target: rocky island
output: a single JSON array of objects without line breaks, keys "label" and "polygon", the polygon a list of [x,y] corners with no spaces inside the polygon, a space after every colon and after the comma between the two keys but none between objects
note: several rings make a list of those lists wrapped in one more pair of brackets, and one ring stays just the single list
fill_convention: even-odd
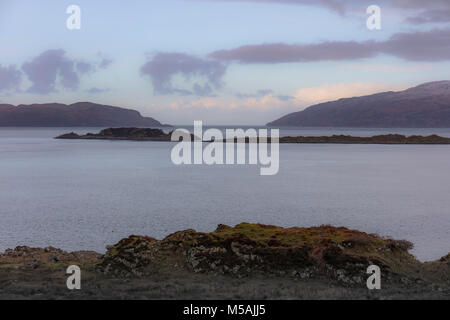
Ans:
[{"label": "rocky island", "polygon": [[[347,144],[450,144],[450,138],[442,137],[437,135],[423,136],[418,135],[408,136],[397,134],[389,134],[385,135],[378,135],[370,137],[358,137],[346,135],[320,136],[291,136],[281,137],[279,140],[280,143],[324,143]],[[82,135],[73,132],[60,135],[54,139],[75,139],[98,140],[123,140],[146,141],[171,141],[171,135],[173,131],[166,133],[160,129],[128,127],[130,128],[110,128],[104,129],[95,134],[89,133]],[[222,142],[232,142],[238,140],[248,143],[250,142],[259,142],[259,139],[250,138],[246,137],[232,140],[223,139]],[[270,136],[266,141],[271,142]],[[191,133],[191,139],[195,138]],[[203,141],[207,143],[212,141]]]},{"label": "rocky island", "polygon": [[109,128],[102,130],[97,134],[89,133],[83,135],[79,135],[73,132],[64,134],[54,138],[57,139],[85,139],[90,140],[94,139],[99,140],[124,140],[147,141],[170,141],[171,133],[165,133],[162,129],[140,128],[136,128],[133,127],[129,128]]},{"label": "rocky island", "polygon": [[346,135],[320,136],[310,136],[284,137],[280,138],[280,143],[325,143],[348,144],[450,144],[450,138],[442,137],[437,135],[423,136],[418,135],[408,136],[397,134],[388,134],[384,135],[379,135],[368,137],[358,137]]},{"label": "rocky island", "polygon": [[[221,225],[214,231],[207,234],[190,229],[174,233],[161,240],[146,236],[132,235],[107,248],[106,254],[83,251],[69,253],[52,247],[44,248],[18,247],[0,254],[0,298],[6,299],[22,298],[43,299],[51,298],[78,299],[82,298],[173,299],[293,299],[380,299],[429,298],[446,299],[450,298],[450,254],[437,261],[422,263],[407,251],[413,247],[409,241],[396,240],[341,227],[325,226],[305,228],[287,228],[258,224],[242,223],[233,227]],[[83,271],[82,290],[71,291],[66,288],[66,268],[74,263]],[[366,286],[367,267],[374,264],[380,267],[382,276],[382,290],[368,290]]]}]

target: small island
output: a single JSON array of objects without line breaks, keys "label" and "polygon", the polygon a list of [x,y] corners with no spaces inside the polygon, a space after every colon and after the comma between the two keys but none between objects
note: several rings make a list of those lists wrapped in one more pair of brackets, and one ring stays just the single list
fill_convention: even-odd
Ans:
[{"label": "small island", "polygon": [[[288,136],[279,138],[279,143],[309,143],[338,144],[450,144],[450,138],[434,135],[424,136],[416,135],[408,136],[397,134],[387,134],[368,137],[361,137],[346,135],[318,136]],[[166,133],[162,129],[124,127],[122,128],[111,128],[103,129],[97,134],[89,133],[82,135],[72,132],[55,137],[55,139],[74,139],[97,140],[122,140],[145,141],[171,141],[171,135],[173,131]],[[258,138],[247,138],[235,138],[234,143],[238,140],[246,143],[253,142],[259,142]],[[225,139],[221,142],[232,142],[234,141]],[[266,142],[271,142],[270,136]],[[212,141],[203,141],[207,143]],[[191,134],[192,139],[195,137]]]},{"label": "small island", "polygon": [[171,132],[166,134],[162,129],[142,128],[136,128],[132,127],[128,128],[125,127],[121,128],[109,128],[101,130],[98,134],[88,133],[84,135],[80,135],[74,132],[63,134],[54,139],[67,139],[108,140],[124,140],[147,141],[170,141]]},{"label": "small island", "polygon": [[408,136],[397,134],[387,134],[385,135],[379,135],[368,137],[360,137],[345,135],[321,136],[301,136],[293,137],[289,136],[280,138],[280,143],[324,143],[347,144],[450,144],[450,138],[443,137],[436,135],[423,136],[417,135]]}]

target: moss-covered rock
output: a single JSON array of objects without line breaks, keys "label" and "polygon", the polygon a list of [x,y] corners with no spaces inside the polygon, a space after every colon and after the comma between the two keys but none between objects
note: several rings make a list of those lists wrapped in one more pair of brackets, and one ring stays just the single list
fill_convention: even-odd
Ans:
[{"label": "moss-covered rock", "polygon": [[422,264],[407,252],[412,245],[408,242],[389,239],[341,227],[324,226],[307,228],[285,228],[267,225],[242,223],[232,227],[221,225],[212,233],[201,233],[191,229],[174,233],[159,241],[149,237],[131,236],[110,247],[99,267],[104,272],[122,276],[146,274],[179,268],[199,273],[212,273],[229,274],[240,277],[257,273],[287,275],[302,277],[329,277],[348,284],[360,283],[367,277],[366,272],[368,266],[375,264],[380,267],[386,280],[407,279],[414,281],[421,277]]},{"label": "moss-covered rock", "polygon": [[22,269],[31,269],[44,268],[58,266],[62,264],[67,265],[73,264],[86,266],[87,265],[94,265],[98,264],[102,256],[101,254],[90,251],[84,251],[68,252],[50,246],[45,248],[34,248],[26,246],[19,246],[14,249],[8,249],[3,253],[0,254],[0,267],[16,267]]}]

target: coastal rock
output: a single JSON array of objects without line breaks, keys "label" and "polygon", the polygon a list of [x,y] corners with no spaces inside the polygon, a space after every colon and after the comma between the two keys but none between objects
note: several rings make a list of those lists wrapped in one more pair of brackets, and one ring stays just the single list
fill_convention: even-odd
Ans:
[{"label": "coastal rock", "polygon": [[[326,226],[306,228],[286,228],[256,224],[242,223],[233,227],[221,225],[212,233],[203,233],[190,229],[174,233],[161,240],[143,236],[130,236],[108,247],[105,255],[87,251],[68,252],[52,247],[43,248],[17,247],[0,254],[0,276],[2,283],[1,297],[11,299],[36,297],[59,298],[157,299],[184,299],[215,298],[236,299],[236,292],[241,298],[276,299],[384,299],[447,299],[450,295],[450,253],[437,261],[421,263],[407,252],[411,247],[411,243],[384,238],[345,228]],[[75,293],[66,289],[67,267],[74,264],[81,268],[83,289]],[[367,291],[367,265],[377,264],[382,270],[382,290]]]},{"label": "coastal rock", "polygon": [[[351,144],[450,144],[450,138],[442,137],[437,135],[423,136],[416,135],[410,136],[406,136],[398,134],[388,134],[369,137],[360,137],[344,135],[322,136],[288,136],[279,138],[279,143],[318,143]],[[146,141],[171,141],[171,137],[172,131],[166,134],[162,129],[140,128],[107,128],[96,134],[90,133],[83,135],[79,135],[73,132],[62,134],[54,139],[86,139],[109,140],[123,140]],[[256,143],[260,143],[258,138],[250,140],[247,136],[239,141],[247,143],[251,142]],[[221,142],[231,143],[235,143],[238,139],[230,140],[225,139]],[[200,139],[191,134],[191,140]],[[271,143],[271,138],[268,138],[266,142]]]},{"label": "coastal rock", "polygon": [[80,137],[79,135],[73,132],[68,133],[64,134],[63,134],[57,137],[59,139],[79,139]]},{"label": "coastal rock", "polygon": [[[428,262],[424,262],[424,271],[423,273],[425,278],[430,282],[441,283],[439,284],[445,283],[450,287],[450,253],[436,261]],[[449,292],[450,295],[450,289]]]},{"label": "coastal rock", "polygon": [[41,267],[59,264],[59,263],[68,265],[73,264],[96,264],[100,262],[101,254],[90,251],[85,251],[67,252],[57,248],[52,247],[40,248],[34,248],[26,246],[19,246],[14,249],[7,249],[4,253],[0,254],[0,265],[15,265],[19,267],[30,267],[34,269]]},{"label": "coastal rock", "polygon": [[141,268],[149,265],[151,261],[152,246],[157,240],[150,237],[132,235],[127,238],[121,240],[116,245],[107,247],[107,253],[104,255],[103,260],[97,267],[99,271],[108,274],[112,274],[118,276],[125,276],[134,275],[139,276],[143,275]]},{"label": "coastal rock", "polygon": [[281,137],[279,141],[281,143],[325,143],[348,144],[450,144],[450,138],[435,135],[423,136],[418,135],[406,136],[398,134],[387,134],[385,135],[379,135],[368,137],[360,137],[344,135],[322,136],[313,136]]},{"label": "coastal rock", "polygon": [[55,139],[89,139],[112,140],[140,140],[163,141],[170,141],[170,133],[166,134],[163,130],[159,129],[146,128],[124,127],[119,128],[109,128],[101,130],[98,134],[88,133],[84,135],[79,135],[73,132],[60,135]]},{"label": "coastal rock", "polygon": [[439,262],[440,262],[449,266],[450,268],[450,253],[440,259]]},{"label": "coastal rock", "polygon": [[306,228],[286,228],[257,224],[242,223],[233,227],[221,225],[212,233],[201,233],[191,229],[174,233],[159,241],[149,237],[131,236],[110,247],[99,267],[103,272],[120,276],[141,276],[163,269],[167,270],[176,265],[184,269],[199,273],[228,274],[241,277],[257,274],[268,274],[289,275],[302,278],[319,277],[327,277],[346,284],[360,284],[366,277],[366,268],[374,263],[380,267],[386,279],[415,278],[420,277],[420,264],[408,251],[411,245],[407,242],[387,239],[342,227],[325,226]]}]

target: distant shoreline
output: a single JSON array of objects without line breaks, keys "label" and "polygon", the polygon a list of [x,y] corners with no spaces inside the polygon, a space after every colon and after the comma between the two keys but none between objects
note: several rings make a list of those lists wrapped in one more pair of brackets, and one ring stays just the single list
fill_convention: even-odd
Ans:
[{"label": "distant shoreline", "polygon": [[[406,136],[399,134],[385,134],[368,137],[364,137],[345,135],[319,136],[288,136],[279,138],[279,143],[290,143],[303,144],[307,143],[320,144],[389,144],[393,145],[402,144],[450,144],[450,138],[434,135],[425,136],[417,135]],[[107,128],[95,134],[89,133],[82,135],[72,132],[63,134],[54,138],[56,139],[77,140],[120,140],[143,141],[171,141],[171,132],[166,133],[160,129],[142,128]],[[228,139],[221,140],[221,142],[231,143],[230,142],[260,143],[259,138],[253,138],[243,137],[241,138],[236,138],[232,140]],[[272,142],[270,137],[266,139],[268,143]],[[202,141],[205,142],[214,142],[212,141]]]}]

